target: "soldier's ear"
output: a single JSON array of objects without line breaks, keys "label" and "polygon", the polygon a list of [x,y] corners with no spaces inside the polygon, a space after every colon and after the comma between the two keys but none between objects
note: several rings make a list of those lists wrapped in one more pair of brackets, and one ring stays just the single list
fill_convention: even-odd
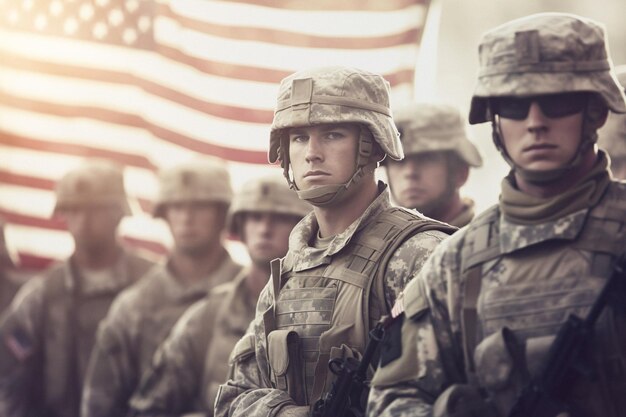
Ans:
[{"label": "soldier's ear", "polygon": [[608,117],[608,113],[609,109],[599,95],[593,94],[595,95],[591,95],[587,108],[587,117],[591,127],[596,130],[603,126],[605,124]]}]

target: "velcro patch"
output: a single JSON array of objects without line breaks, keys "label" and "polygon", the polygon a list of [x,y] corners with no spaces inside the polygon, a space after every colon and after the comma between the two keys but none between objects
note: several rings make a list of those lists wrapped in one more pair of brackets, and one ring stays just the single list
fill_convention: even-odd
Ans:
[{"label": "velcro patch", "polygon": [[402,355],[402,327],[405,316],[402,314],[393,320],[393,322],[390,326],[386,328],[384,337],[381,343],[380,367],[383,367],[397,359]]}]

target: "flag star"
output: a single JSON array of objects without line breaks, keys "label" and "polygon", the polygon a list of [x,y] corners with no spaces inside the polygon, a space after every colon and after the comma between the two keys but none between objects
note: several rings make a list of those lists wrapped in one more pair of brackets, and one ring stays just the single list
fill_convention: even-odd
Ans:
[{"label": "flag star", "polygon": [[94,9],[92,5],[90,4],[82,4],[79,10],[79,17],[84,21],[88,21],[93,17],[94,13]]},{"label": "flag star", "polygon": [[43,14],[38,14],[34,21],[35,28],[40,31],[45,29],[47,26],[48,22],[47,17]]},{"label": "flag star", "polygon": [[125,6],[128,12],[132,13],[139,8],[139,2],[136,0],[128,0],[125,2]]},{"label": "flag star", "polygon": [[122,37],[124,42],[129,45],[134,43],[137,39],[137,34],[136,30],[130,28],[126,28],[123,33]]},{"label": "flag star", "polygon": [[95,37],[100,40],[107,36],[108,32],[108,28],[104,23],[100,22],[98,22],[94,27],[92,32],[94,36]]},{"label": "flag star", "polygon": [[8,19],[11,24],[15,24],[19,21],[20,17],[18,10],[14,9],[8,13]]},{"label": "flag star", "polygon": [[66,19],[63,25],[64,34],[71,35],[75,34],[78,28],[78,22],[76,18],[72,17]]},{"label": "flag star", "polygon": [[34,4],[34,0],[24,0],[22,3],[22,8],[27,11],[31,10],[33,8]]},{"label": "flag star", "polygon": [[59,16],[62,12],[64,7],[62,2],[58,0],[54,0],[56,1],[51,2],[49,7],[51,15],[55,16]]},{"label": "flag star", "polygon": [[124,16],[123,12],[119,9],[114,9],[110,11],[108,15],[108,19],[109,23],[113,26],[119,26],[124,20]]},{"label": "flag star", "polygon": [[145,16],[141,16],[138,20],[137,25],[140,31],[146,33],[149,29],[151,24],[150,19],[149,17]]}]

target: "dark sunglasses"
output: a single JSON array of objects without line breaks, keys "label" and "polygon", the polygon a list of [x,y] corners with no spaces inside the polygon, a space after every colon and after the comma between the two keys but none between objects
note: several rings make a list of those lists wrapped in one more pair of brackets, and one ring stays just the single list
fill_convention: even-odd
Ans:
[{"label": "dark sunglasses", "polygon": [[518,120],[524,120],[528,115],[530,107],[533,102],[537,103],[544,115],[550,118],[558,118],[567,116],[582,112],[587,104],[589,96],[588,92],[575,92],[569,93],[542,95],[526,97],[515,97],[511,96],[495,97],[490,100],[491,107],[493,112],[504,118]]}]

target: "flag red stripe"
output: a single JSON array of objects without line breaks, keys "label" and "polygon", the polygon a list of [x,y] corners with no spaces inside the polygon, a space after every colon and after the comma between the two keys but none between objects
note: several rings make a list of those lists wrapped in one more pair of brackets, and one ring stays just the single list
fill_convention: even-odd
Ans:
[{"label": "flag red stripe", "polygon": [[[240,40],[273,43],[271,44],[299,47],[338,49],[352,49],[350,50],[385,48],[408,44],[414,44],[421,36],[421,29],[415,28],[391,35],[367,37],[345,37],[312,35],[301,33],[257,27],[252,27],[221,25],[189,18],[176,13],[167,5],[159,4],[160,14],[174,19],[185,28],[212,35],[222,38]],[[415,2],[410,2],[411,6]]]},{"label": "flag red stripe", "polygon": [[7,66],[17,69],[79,79],[128,85],[135,85],[140,87],[145,91],[171,101],[216,117],[232,120],[251,123],[271,123],[273,118],[273,111],[226,105],[221,103],[214,103],[195,98],[175,90],[128,73],[106,70],[59,64],[31,59],[15,54],[7,53],[2,53]]},{"label": "flag red stripe", "polygon": [[[55,187],[55,181],[42,178],[19,174],[0,169],[0,183],[8,184],[17,186],[48,191],[54,191]],[[142,210],[146,213],[151,214],[153,206],[152,202],[144,198],[133,197],[135,201],[137,201]]]},{"label": "flag red stripe", "polygon": [[[149,122],[138,116],[112,110],[88,106],[76,106],[45,102],[27,98],[17,97],[10,94],[0,92],[0,102],[21,109],[45,114],[71,118],[84,118],[97,120],[113,124],[142,128],[152,133],[155,137],[168,142],[202,154],[211,155],[235,162],[262,164],[267,163],[267,156],[265,152],[231,148],[207,142],[201,141]],[[89,142],[87,137],[84,142]]]},{"label": "flag red stripe", "polygon": [[[155,171],[157,167],[144,156],[136,155],[84,145],[78,144],[45,141],[6,132],[0,132],[0,144],[21,148],[45,152],[82,157],[109,159],[126,166],[131,166]],[[86,139],[83,143],[90,143]]]},{"label": "flag red stripe", "polygon": [[260,6],[271,8],[282,9],[310,11],[390,11],[402,9],[415,4],[429,4],[428,0],[392,0],[378,1],[344,0],[340,1],[334,0],[300,1],[288,0],[229,0],[234,2]]},{"label": "flag red stripe", "polygon": [[20,251],[18,252],[19,260],[19,264],[18,269],[23,270],[42,271],[51,266],[57,260],[50,258],[37,255]]}]

